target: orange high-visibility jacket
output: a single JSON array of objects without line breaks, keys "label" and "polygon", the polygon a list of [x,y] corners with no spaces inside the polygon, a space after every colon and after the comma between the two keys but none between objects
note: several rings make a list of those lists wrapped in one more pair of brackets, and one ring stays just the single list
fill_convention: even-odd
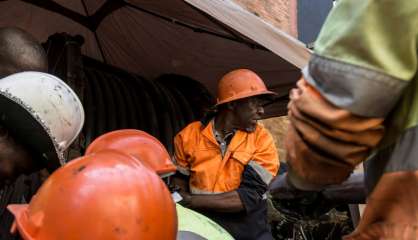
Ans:
[{"label": "orange high-visibility jacket", "polygon": [[190,124],[175,137],[175,160],[179,171],[184,174],[190,176],[189,186],[192,193],[199,194],[221,193],[235,190],[240,186],[242,172],[247,164],[251,164],[257,171],[258,175],[268,184],[278,171],[279,163],[278,154],[271,134],[262,126],[258,124],[255,131],[251,133],[238,130],[233,137],[223,158],[222,156],[221,149],[214,135],[213,126],[213,120],[205,126],[200,122],[194,122]]}]

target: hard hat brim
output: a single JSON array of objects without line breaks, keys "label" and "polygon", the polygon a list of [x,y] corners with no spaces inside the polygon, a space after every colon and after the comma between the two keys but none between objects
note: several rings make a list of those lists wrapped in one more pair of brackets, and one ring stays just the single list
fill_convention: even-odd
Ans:
[{"label": "hard hat brim", "polygon": [[49,171],[54,170],[64,164],[64,158],[62,154],[59,154],[58,147],[51,136],[47,127],[41,120],[36,117],[36,115],[30,107],[26,106],[18,99],[12,96],[6,92],[0,91],[0,124],[4,126],[15,140],[29,150],[35,161],[40,161]]},{"label": "hard hat brim", "polygon": [[[115,150],[120,151],[129,155],[133,154],[134,158],[142,163],[154,171],[161,176],[165,176],[170,175],[176,172],[176,167],[171,161],[169,154],[164,146],[158,139],[144,131],[136,129],[122,129],[109,132],[104,134],[95,139],[87,148],[85,155],[96,153],[107,149],[111,149]],[[160,156],[164,159],[169,159],[163,164],[161,161],[160,164],[155,165],[147,161],[138,155],[139,153],[134,151],[138,146],[145,146],[148,150],[153,151],[157,151],[157,154],[164,154]],[[129,142],[133,143],[136,142],[136,148],[132,145],[128,147]]]},{"label": "hard hat brim", "polygon": [[233,101],[242,99],[256,96],[271,95],[277,95],[277,93],[271,91],[265,90],[261,91],[255,92],[254,91],[246,93],[247,94],[240,94],[233,97],[227,98],[221,101],[217,102],[217,103],[215,106],[215,107],[228,102],[232,102]]},{"label": "hard hat brim", "polygon": [[14,234],[18,232],[21,237],[26,240],[27,239],[32,239],[29,234],[25,229],[23,226],[25,225],[25,213],[27,210],[29,206],[28,204],[11,204],[7,206],[7,209],[11,212],[14,217],[14,221],[12,227],[10,231]]},{"label": "hard hat brim", "polygon": [[23,213],[24,212],[25,212],[28,207],[28,204],[11,204],[7,206],[7,208],[12,214],[15,218],[16,222],[18,220]]}]

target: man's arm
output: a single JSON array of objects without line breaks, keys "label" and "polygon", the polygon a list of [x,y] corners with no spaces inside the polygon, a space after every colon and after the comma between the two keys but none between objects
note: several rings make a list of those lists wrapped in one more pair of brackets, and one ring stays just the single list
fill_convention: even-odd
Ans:
[{"label": "man's arm", "polygon": [[291,100],[288,106],[289,110],[288,114],[290,123],[285,142],[287,151],[287,158],[289,166],[288,176],[291,182],[294,186],[303,190],[319,190],[328,185],[335,184],[339,184],[349,177],[356,165],[365,160],[372,150],[379,142],[383,138],[384,129],[382,123],[384,118],[371,118],[358,116],[331,103],[319,94],[320,93],[303,79],[297,82],[297,89],[292,90],[290,97]]},{"label": "man's arm", "polygon": [[266,194],[268,186],[266,179],[261,176],[258,167],[253,164],[248,164],[245,168],[242,177],[241,183],[237,190],[229,192],[211,195],[193,194],[182,192],[180,193],[184,199],[183,201],[185,206],[196,209],[200,209],[218,212],[239,212],[243,211],[250,212],[259,207],[259,204],[266,199]]},{"label": "man's arm", "polygon": [[[376,185],[368,197],[365,212],[355,232],[344,238],[348,240],[371,239],[415,239],[418,234],[417,217],[418,173],[413,150],[416,146],[417,115],[415,106],[418,86],[416,81],[417,67],[418,1],[398,1],[394,0],[380,1],[366,0],[360,1],[340,0],[328,17],[315,44],[315,53],[303,73],[304,77],[297,89],[291,91],[291,100],[289,105],[290,129],[286,141],[288,153],[289,175],[292,174],[291,183],[298,188],[304,190],[322,189],[327,185],[340,183],[347,178],[355,165],[365,160],[371,151],[377,147],[391,151],[385,153],[379,152],[374,160],[379,160],[385,168]],[[387,127],[384,139],[379,143],[383,133],[378,133],[384,119]],[[366,172],[383,170],[378,168],[368,168]],[[375,133],[381,134],[376,139]],[[354,137],[361,134],[361,138]]]},{"label": "man's arm", "polygon": [[191,194],[189,188],[189,177],[178,172],[172,179],[172,184],[177,188],[179,193],[183,199],[180,203],[184,206],[193,209],[197,209],[213,211],[218,212],[241,212],[244,208],[238,193],[235,191],[209,195],[205,194]]},{"label": "man's arm", "polygon": [[227,192],[223,193],[210,195],[194,194],[190,194],[186,192],[181,192],[183,199],[180,203],[186,207],[194,209],[198,209],[219,212],[231,213],[236,212],[240,212],[244,210],[244,206],[237,191]]},{"label": "man's arm", "polygon": [[[405,3],[393,0],[385,1],[349,1],[340,0],[331,12],[322,28],[315,45],[314,53],[308,65],[303,71],[304,79],[299,82],[298,88],[291,91],[291,101],[289,105],[289,116],[292,124],[286,141],[290,160],[290,172],[304,180],[320,187],[327,185],[340,183],[348,177],[354,166],[363,161],[377,145],[382,136],[381,124],[397,103],[405,89],[414,77],[417,71],[416,36],[417,31],[416,16],[417,1]],[[387,131],[396,131],[395,127]],[[399,28],[400,21],[404,27]]]},{"label": "man's arm", "polygon": [[189,177],[181,174],[182,173],[177,173],[172,179],[172,183],[178,190],[183,199],[180,203],[184,206],[193,209],[197,209],[213,211],[220,212],[239,212],[244,209],[243,205],[237,191],[234,191],[217,194],[208,195],[200,194],[191,194],[189,190]]}]

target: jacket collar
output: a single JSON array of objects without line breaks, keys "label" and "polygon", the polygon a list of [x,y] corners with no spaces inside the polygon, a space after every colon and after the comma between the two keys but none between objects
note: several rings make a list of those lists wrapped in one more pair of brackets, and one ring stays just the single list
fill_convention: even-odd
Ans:
[{"label": "jacket collar", "polygon": [[[241,130],[237,130],[234,135],[227,149],[231,152],[235,151],[244,141],[249,133],[246,132]],[[205,137],[217,146],[219,146],[219,145],[215,137],[214,130],[214,120],[212,119],[206,126],[202,126],[203,128],[201,132]]]}]

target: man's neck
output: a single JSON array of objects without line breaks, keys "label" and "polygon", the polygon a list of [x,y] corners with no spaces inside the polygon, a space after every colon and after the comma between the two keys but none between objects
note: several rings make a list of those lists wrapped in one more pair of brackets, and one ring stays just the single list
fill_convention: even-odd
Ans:
[{"label": "man's neck", "polygon": [[224,112],[217,115],[214,120],[214,127],[217,132],[223,136],[221,137],[225,137],[225,135],[232,132],[236,129],[234,125],[232,120],[233,118],[233,116],[227,112]]}]

